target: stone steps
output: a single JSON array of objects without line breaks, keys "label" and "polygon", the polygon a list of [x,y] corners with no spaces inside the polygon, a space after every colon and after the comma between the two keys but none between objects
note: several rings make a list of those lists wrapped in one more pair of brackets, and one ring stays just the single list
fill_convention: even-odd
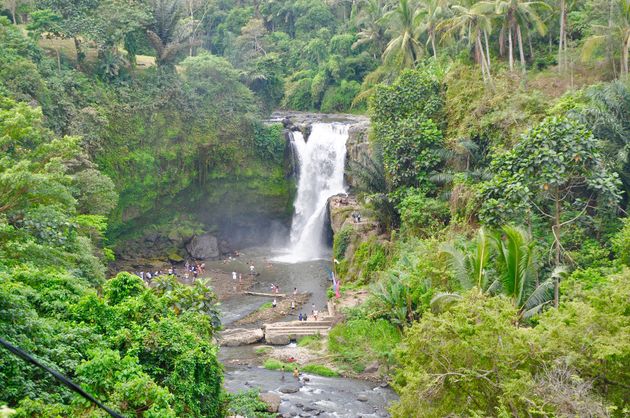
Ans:
[{"label": "stone steps", "polygon": [[277,345],[286,345],[292,340],[306,336],[327,335],[332,325],[332,318],[326,318],[316,321],[293,321],[273,323],[264,325],[265,336],[265,340],[268,344]]}]

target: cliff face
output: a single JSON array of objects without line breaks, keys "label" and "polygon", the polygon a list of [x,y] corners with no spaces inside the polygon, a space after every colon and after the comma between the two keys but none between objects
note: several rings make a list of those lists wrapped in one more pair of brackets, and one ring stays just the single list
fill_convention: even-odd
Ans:
[{"label": "cliff face", "polygon": [[370,157],[369,136],[370,123],[369,120],[364,120],[350,126],[348,139],[346,145],[347,150],[346,159],[346,181],[351,187],[355,187],[356,185],[348,169],[349,165],[353,162],[358,164],[365,165]]}]

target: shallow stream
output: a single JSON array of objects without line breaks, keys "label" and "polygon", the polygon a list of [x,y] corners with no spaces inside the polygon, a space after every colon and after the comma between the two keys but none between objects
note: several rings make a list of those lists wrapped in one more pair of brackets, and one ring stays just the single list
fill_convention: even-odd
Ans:
[{"label": "shallow stream", "polygon": [[[280,413],[284,416],[357,417],[387,417],[387,404],[396,398],[395,393],[389,388],[382,387],[377,384],[354,379],[340,378],[328,378],[304,374],[309,380],[300,385],[288,371],[284,377],[281,371],[271,371],[251,364],[258,360],[252,346],[221,348],[220,358],[225,366],[225,385],[228,390],[234,392],[255,388],[259,388],[261,392],[273,392],[281,397]],[[243,251],[238,258],[225,262],[221,261],[206,263],[210,269],[247,274],[251,261],[259,274],[256,278],[256,282],[251,290],[261,292],[270,292],[271,282],[279,285],[282,292],[291,293],[295,286],[299,292],[307,292],[312,295],[301,311],[310,313],[312,302],[319,309],[323,309],[326,304],[326,291],[330,284],[329,279],[330,262],[319,260],[293,264],[287,264],[271,261],[277,255],[264,248],[252,248]],[[240,295],[223,301],[221,306],[224,327],[258,309],[260,305],[272,299],[264,297]],[[239,363],[248,365],[234,365]]]}]

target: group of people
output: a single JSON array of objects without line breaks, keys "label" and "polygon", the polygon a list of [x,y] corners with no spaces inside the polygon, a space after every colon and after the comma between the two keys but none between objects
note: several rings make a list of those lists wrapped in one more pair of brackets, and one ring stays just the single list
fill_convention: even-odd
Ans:
[{"label": "group of people", "polygon": [[184,277],[187,281],[189,278],[191,274],[193,278],[193,280],[197,279],[199,275],[205,273],[205,263],[199,263],[197,262],[191,263],[187,260],[184,265],[186,272],[184,273]]},{"label": "group of people", "polygon": [[[133,273],[144,281],[149,284],[151,284],[152,280],[158,277],[163,276],[177,276],[180,274],[173,265],[165,271],[162,270],[148,271],[147,272],[143,271]],[[184,266],[185,268],[183,276],[187,281],[192,274],[194,280],[201,274],[205,273],[205,263],[201,263],[197,262],[192,263],[188,261],[186,261]]]},{"label": "group of people", "polygon": [[360,223],[361,221],[361,215],[359,211],[353,211],[351,215],[355,223]]},{"label": "group of people", "polygon": [[[319,312],[316,308],[314,302],[312,305],[312,309],[311,314],[315,321],[317,321],[318,320]],[[308,320],[308,316],[307,314],[299,313],[298,318],[299,321],[306,321]]]},{"label": "group of people", "polygon": [[157,270],[153,272],[148,271],[146,272],[142,271],[138,272],[133,273],[144,281],[149,284],[153,281],[152,280],[160,276],[167,275],[174,275],[175,273],[175,269],[171,267],[172,268],[169,268],[167,272],[164,272],[160,270]]}]

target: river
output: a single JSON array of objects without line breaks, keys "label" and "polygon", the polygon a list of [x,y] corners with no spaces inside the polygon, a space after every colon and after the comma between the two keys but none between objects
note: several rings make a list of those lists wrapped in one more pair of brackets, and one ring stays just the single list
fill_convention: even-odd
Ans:
[{"label": "river", "polygon": [[[210,263],[209,268],[247,274],[251,262],[259,273],[250,291],[269,292],[272,283],[280,287],[280,292],[291,293],[295,287],[301,293],[309,293],[309,298],[301,312],[310,313],[313,304],[319,311],[326,311],[326,291],[329,286],[332,252],[328,241],[327,202],[329,197],[345,191],[344,173],[348,132],[348,122],[337,120],[324,121],[320,119],[313,122],[310,135],[307,139],[298,131],[293,131],[290,136],[292,148],[298,164],[298,187],[291,231],[284,246],[277,250],[271,250],[267,247],[244,249],[238,258],[223,262]],[[271,392],[280,396],[282,401],[279,412],[284,416],[359,417],[379,417],[388,416],[387,405],[397,397],[390,388],[369,382],[344,378],[328,378],[306,374],[303,380],[296,379],[289,373],[267,370],[259,366],[260,361],[253,346],[221,348],[220,358],[225,366],[225,386],[230,392],[258,388],[263,392]],[[224,301],[221,306],[225,327],[259,308],[266,298],[239,294]],[[299,308],[292,316],[300,312]]]},{"label": "river", "polygon": [[[328,378],[307,374],[302,374],[308,379],[295,393],[282,393],[285,388],[295,386],[296,380],[289,372],[282,380],[282,372],[266,370],[260,366],[261,358],[254,353],[258,345],[238,347],[221,347],[220,359],[225,366],[225,386],[228,391],[236,392],[259,387],[261,392],[271,392],[279,395],[282,401],[279,412],[284,416],[357,417],[387,417],[387,404],[397,397],[389,387],[382,387],[375,383],[345,378]],[[290,264],[272,261],[279,253],[263,247],[243,249],[239,258],[227,262],[219,261],[207,263],[209,268],[220,270],[247,273],[251,261],[259,273],[252,291],[268,292],[272,282],[279,285],[282,291],[292,291],[295,286],[301,292],[307,292],[311,294],[304,310],[309,312],[312,303],[321,308],[326,304],[326,289],[330,284],[328,279],[329,275],[330,261],[318,260]],[[224,326],[228,327],[233,322],[256,310],[260,305],[269,299],[256,296],[237,295],[222,302],[221,309]]]}]

